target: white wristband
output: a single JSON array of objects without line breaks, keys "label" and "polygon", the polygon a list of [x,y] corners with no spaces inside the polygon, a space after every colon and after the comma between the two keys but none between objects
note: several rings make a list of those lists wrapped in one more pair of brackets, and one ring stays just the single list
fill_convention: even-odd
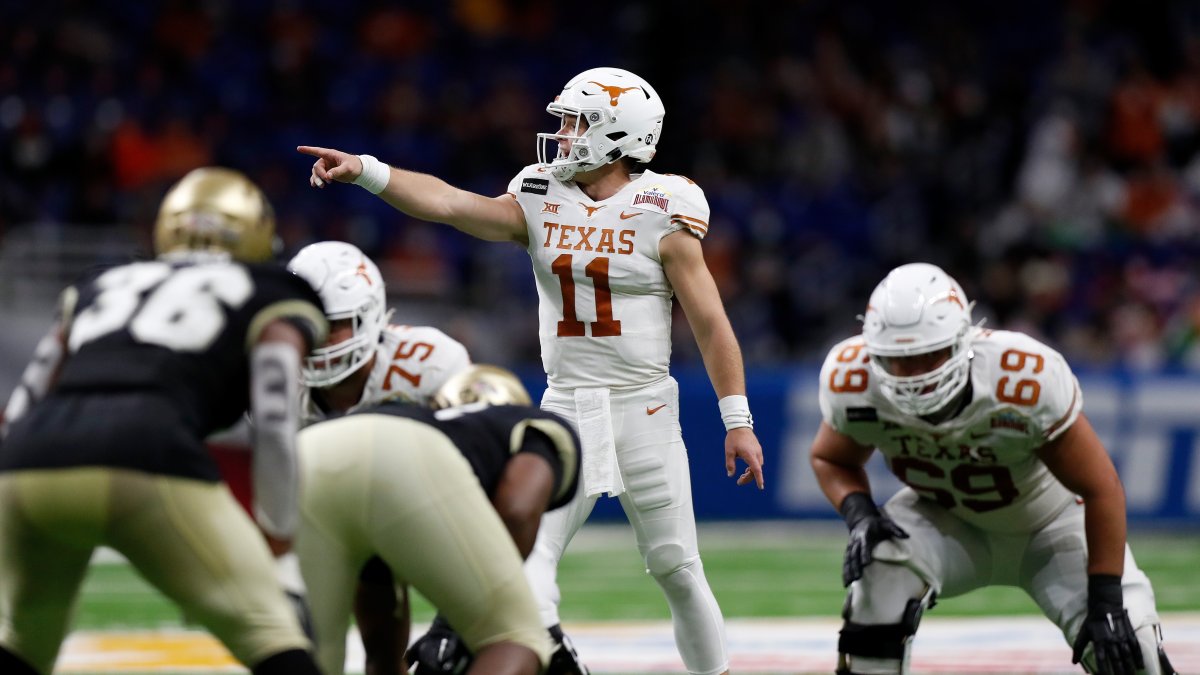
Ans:
[{"label": "white wristband", "polygon": [[718,404],[723,422],[727,431],[737,428],[753,428],[753,420],[749,409],[747,396],[742,395],[730,395],[720,399]]},{"label": "white wristband", "polygon": [[377,195],[385,189],[390,179],[391,169],[388,164],[381,162],[371,155],[358,155],[363,167],[362,173],[353,181],[354,184],[362,187],[372,193]]}]

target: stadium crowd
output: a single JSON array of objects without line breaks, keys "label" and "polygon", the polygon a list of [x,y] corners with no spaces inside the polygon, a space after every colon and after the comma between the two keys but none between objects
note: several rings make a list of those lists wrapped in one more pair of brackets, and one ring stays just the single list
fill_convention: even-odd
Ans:
[{"label": "stadium crowd", "polygon": [[[360,150],[484,194],[501,194],[514,167],[535,162],[535,132],[552,130],[557,120],[539,111],[571,73],[596,65],[626,66],[648,78],[669,108],[659,162],[703,185],[714,212],[705,250],[749,364],[817,360],[837,336],[855,330],[845,303],[864,297],[890,267],[918,259],[938,264],[961,281],[992,325],[1021,330],[1054,344],[1074,363],[1135,368],[1200,367],[1200,95],[1200,6],[1179,0],[1146,7],[1105,0],[987,3],[841,1],[724,3],[713,0],[621,3],[599,12],[545,0],[477,0],[339,3],[207,0],[203,2],[0,3],[0,234],[31,223],[139,224],[149,236],[154,210],[166,187],[196,165],[220,164],[245,170],[274,202],[287,250],[321,239],[352,240],[378,261],[398,302],[455,308],[445,328],[484,362],[531,362],[537,359],[536,300],[526,257],[518,248],[491,246],[436,225],[411,221],[354,188],[318,195],[307,187],[308,159],[293,152],[300,141]],[[676,339],[676,363],[699,362],[693,342]]]}]

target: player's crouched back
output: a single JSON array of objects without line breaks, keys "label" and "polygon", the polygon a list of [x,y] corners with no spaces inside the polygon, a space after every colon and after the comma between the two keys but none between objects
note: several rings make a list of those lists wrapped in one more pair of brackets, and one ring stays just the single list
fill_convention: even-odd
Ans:
[{"label": "player's crouched back", "polygon": [[315,624],[318,658],[327,675],[343,672],[345,638],[357,582],[369,561],[381,560],[401,588],[411,584],[457,629],[474,657],[470,673],[538,673],[546,664],[552,649],[522,569],[522,556],[532,546],[542,512],[564,505],[576,492],[579,443],[572,429],[558,417],[528,405],[488,405],[485,400],[435,411],[403,403],[385,403],[307,428],[300,436],[302,476],[302,529],[297,545]]}]

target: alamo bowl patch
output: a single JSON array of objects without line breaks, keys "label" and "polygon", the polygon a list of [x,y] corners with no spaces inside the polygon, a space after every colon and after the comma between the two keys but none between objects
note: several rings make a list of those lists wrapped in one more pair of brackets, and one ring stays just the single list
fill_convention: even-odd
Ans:
[{"label": "alamo bowl patch", "polygon": [[669,214],[670,195],[666,192],[656,186],[642,191],[635,194],[631,202],[632,207],[648,211],[659,212],[665,214]]},{"label": "alamo bowl patch", "polygon": [[547,195],[549,187],[549,179],[528,178],[522,179],[520,191],[524,193],[530,193],[540,195]]}]

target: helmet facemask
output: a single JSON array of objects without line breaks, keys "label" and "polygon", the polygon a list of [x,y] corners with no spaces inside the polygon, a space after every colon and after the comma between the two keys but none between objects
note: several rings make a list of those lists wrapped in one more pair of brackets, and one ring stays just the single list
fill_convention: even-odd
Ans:
[{"label": "helmet facemask", "polygon": [[[559,180],[571,180],[577,173],[593,170],[627,156],[638,162],[647,163],[653,158],[661,132],[664,109],[656,93],[645,80],[630,72],[614,68],[596,68],[577,75],[547,107],[547,112],[562,120],[576,120],[569,130],[564,124],[554,133],[539,133],[537,141],[538,162]],[[570,143],[570,151],[563,152],[564,143]]]},{"label": "helmet facemask", "polygon": [[304,360],[302,378],[305,385],[314,388],[328,388],[342,382],[371,361],[390,316],[386,306],[386,294],[383,280],[377,266],[358,249],[346,242],[329,241],[313,244],[300,251],[288,264],[288,269],[310,283],[321,298],[326,316],[333,325],[342,320],[350,323],[350,338],[314,349]]},{"label": "helmet facemask", "polygon": [[327,317],[331,323],[341,320],[352,321],[352,336],[345,340],[314,349],[304,360],[302,371],[302,379],[306,387],[327,388],[340,383],[369,362],[379,341],[379,336],[386,325],[390,313],[374,306],[373,298],[351,312],[330,313]]},{"label": "helmet facemask", "polygon": [[[929,416],[946,407],[964,390],[970,378],[971,342],[972,334],[971,307],[957,282],[933,265],[918,263],[898,267],[875,289],[864,317],[864,336],[872,374],[879,380],[881,394],[902,413],[913,416]],[[921,356],[931,357],[941,352],[948,352],[945,360],[927,372],[913,375],[897,374],[897,360]]]},{"label": "helmet facemask", "polygon": [[949,358],[936,368],[926,373],[909,376],[895,375],[888,371],[889,363],[893,359],[906,357],[884,357],[872,354],[870,358],[871,371],[880,381],[880,388],[886,398],[904,414],[915,416],[926,416],[936,413],[951,402],[966,386],[969,376],[969,363],[973,354],[965,337],[949,348]]}]

